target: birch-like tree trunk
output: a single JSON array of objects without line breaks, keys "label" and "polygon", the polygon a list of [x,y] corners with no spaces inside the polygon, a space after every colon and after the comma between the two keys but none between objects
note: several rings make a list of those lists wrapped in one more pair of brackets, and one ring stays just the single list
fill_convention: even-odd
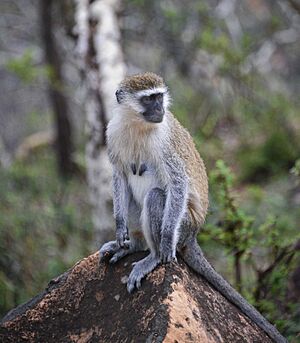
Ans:
[{"label": "birch-like tree trunk", "polygon": [[86,93],[85,99],[86,117],[86,129],[88,137],[86,149],[87,176],[91,201],[93,208],[93,219],[95,230],[96,245],[112,238],[114,223],[112,214],[111,176],[112,172],[109,162],[106,149],[105,132],[107,122],[111,119],[113,107],[115,106],[115,93],[118,84],[125,75],[125,66],[120,41],[120,32],[118,23],[117,12],[121,4],[120,0],[98,0],[94,1],[84,0],[76,0],[76,11],[75,15],[76,25],[76,31],[78,35],[77,50],[81,70],[84,77]]}]

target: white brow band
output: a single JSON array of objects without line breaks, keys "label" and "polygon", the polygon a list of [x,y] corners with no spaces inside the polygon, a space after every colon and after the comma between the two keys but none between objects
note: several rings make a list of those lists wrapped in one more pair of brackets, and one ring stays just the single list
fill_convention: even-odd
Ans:
[{"label": "white brow band", "polygon": [[167,87],[160,87],[156,88],[152,88],[140,91],[139,90],[136,94],[138,97],[147,96],[154,94],[161,93],[166,93],[168,91]]}]

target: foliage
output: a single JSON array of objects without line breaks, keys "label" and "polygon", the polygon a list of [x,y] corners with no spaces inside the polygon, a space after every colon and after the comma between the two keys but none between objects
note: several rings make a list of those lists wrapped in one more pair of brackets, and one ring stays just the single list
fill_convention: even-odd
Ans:
[{"label": "foliage", "polygon": [[[242,30],[238,41],[234,41],[223,19],[215,16],[216,4],[200,1],[177,2],[161,1],[146,2],[129,0],[125,3],[129,9],[135,7],[135,16],[141,20],[137,26],[139,35],[144,36],[143,44],[149,48],[156,43],[162,50],[162,57],[159,67],[167,60],[169,69],[173,62],[176,73],[165,73],[174,99],[173,110],[178,117],[194,134],[205,160],[211,165],[226,154],[226,159],[238,168],[238,179],[243,182],[262,183],[286,173],[300,154],[299,105],[296,93],[286,92],[283,75],[261,73],[254,67],[255,57],[263,43],[271,40],[278,30],[285,30],[286,24],[276,3],[261,30],[253,26],[251,31],[245,22],[246,28]],[[130,30],[123,35],[128,39],[125,45],[130,44],[135,37]],[[249,13],[247,20],[257,22],[258,18],[253,18],[253,13]],[[148,65],[141,62],[141,69],[147,69]],[[238,4],[235,10],[242,17]],[[154,18],[149,26],[147,17]],[[152,56],[157,57],[157,49]],[[244,23],[239,22],[243,29]],[[290,75],[291,81],[296,82]],[[205,143],[205,150],[201,148]]]},{"label": "foliage", "polygon": [[[300,235],[295,226],[282,228],[276,215],[267,212],[263,221],[259,223],[238,204],[235,198],[233,189],[234,181],[234,176],[222,160],[217,160],[215,168],[210,175],[212,198],[212,206],[214,210],[199,237],[200,242],[206,246],[207,242],[214,241],[225,250],[226,255],[231,257],[233,269],[235,287],[240,291],[272,321],[277,323],[279,329],[287,335],[294,336],[299,329],[297,313],[299,310],[298,306],[293,306],[293,300],[291,296],[287,280],[295,268],[300,257],[300,252],[296,245],[300,239]],[[282,236],[284,231],[292,233],[288,236]]]},{"label": "foliage", "polygon": [[[152,70],[165,76],[174,100],[172,110],[193,135],[208,170],[215,168],[210,174],[211,202],[208,222],[199,238],[208,256],[213,259],[217,269],[224,271],[228,279],[271,320],[275,320],[281,330],[290,337],[300,329],[296,315],[299,308],[288,287],[291,273],[300,259],[294,248],[298,235],[300,218],[299,205],[300,161],[299,70],[298,66],[299,40],[288,39],[280,43],[277,38],[298,32],[296,12],[282,1],[234,2],[225,16],[217,16],[218,8],[223,1],[165,1],[125,0],[122,6],[122,45],[132,70]],[[90,242],[90,219],[86,198],[86,187],[77,180],[71,180],[65,186],[54,173],[52,154],[37,156],[24,164],[19,162],[7,171],[0,170],[0,212],[4,214],[0,219],[0,301],[2,313],[39,291],[51,277],[61,272],[76,259],[83,256]],[[40,66],[32,49],[27,49],[20,57],[11,59],[5,66],[23,81],[21,88],[40,80],[53,82],[53,73],[49,68]],[[240,28],[239,39],[234,39],[226,21],[233,18]],[[32,118],[25,125],[36,125],[37,116],[31,109],[25,108]],[[70,55],[67,51],[69,44],[62,43],[66,47],[65,64],[70,66]],[[275,49],[269,56],[260,54],[270,46]],[[221,158],[231,165],[234,175],[223,161],[214,162]],[[78,88],[77,77],[73,88]]]},{"label": "foliage", "polygon": [[54,157],[51,149],[44,150],[31,155],[27,161],[17,161],[7,170],[0,169],[0,229],[0,316],[5,314],[8,310],[23,302],[41,291],[52,278],[62,273],[71,266],[74,262],[90,253],[92,230],[91,218],[87,198],[85,183],[77,179],[67,180],[61,180],[56,173]]},{"label": "foliage", "polygon": [[18,57],[10,59],[6,64],[6,68],[20,78],[20,80],[26,84],[31,84],[36,81],[40,77],[51,78],[51,71],[48,66],[41,66],[36,64],[33,51],[30,49],[25,49],[23,54]]},{"label": "foliage", "polygon": [[36,67],[34,65],[33,54],[31,50],[27,49],[22,56],[9,60],[6,65],[8,70],[16,74],[23,82],[27,83],[31,83],[36,79],[38,74],[37,71]]},{"label": "foliage", "polygon": [[300,179],[300,159],[298,159],[295,164],[293,168],[291,169],[291,173],[293,174]]},{"label": "foliage", "polygon": [[49,65],[45,64],[37,64],[33,49],[25,49],[22,55],[11,59],[6,63],[7,70],[16,75],[24,84],[31,85],[38,81],[47,81],[53,86],[58,89],[62,89],[62,85],[59,84],[56,78],[53,68]]}]

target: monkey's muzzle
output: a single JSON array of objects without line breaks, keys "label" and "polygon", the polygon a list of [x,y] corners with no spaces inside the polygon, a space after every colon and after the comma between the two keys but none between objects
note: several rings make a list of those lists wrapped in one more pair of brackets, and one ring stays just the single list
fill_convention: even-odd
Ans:
[{"label": "monkey's muzzle", "polygon": [[154,123],[159,123],[163,121],[163,119],[165,112],[165,111],[162,105],[157,104],[150,109],[142,113],[146,121]]}]

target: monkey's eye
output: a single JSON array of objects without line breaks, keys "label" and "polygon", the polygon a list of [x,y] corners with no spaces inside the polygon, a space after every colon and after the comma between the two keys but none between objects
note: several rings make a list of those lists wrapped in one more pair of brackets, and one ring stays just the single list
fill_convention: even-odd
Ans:
[{"label": "monkey's eye", "polygon": [[161,102],[163,99],[163,95],[164,94],[160,93],[158,95],[157,93],[156,99]]},{"label": "monkey's eye", "polygon": [[142,103],[146,104],[150,104],[152,100],[150,96],[143,96],[141,99]]}]

